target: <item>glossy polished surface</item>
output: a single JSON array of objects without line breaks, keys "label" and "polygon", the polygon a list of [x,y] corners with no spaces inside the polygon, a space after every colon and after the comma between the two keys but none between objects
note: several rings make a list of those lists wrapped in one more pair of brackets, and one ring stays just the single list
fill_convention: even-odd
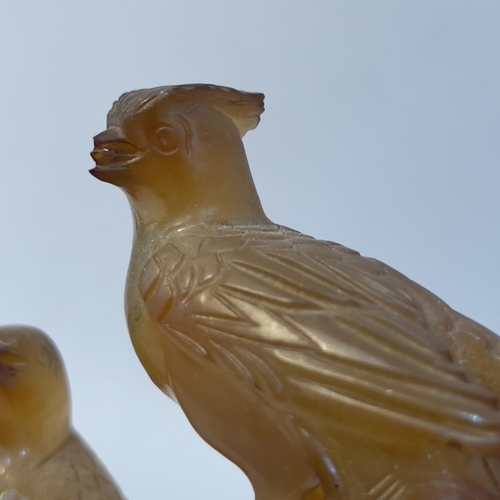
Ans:
[{"label": "glossy polished surface", "polygon": [[258,499],[477,499],[500,498],[500,436],[498,339],[492,332],[449,308],[444,302],[388,266],[335,243],[319,241],[270,222],[264,214],[250,175],[241,137],[257,125],[263,109],[263,96],[207,85],[190,85],[138,91],[123,95],[108,114],[108,129],[95,137],[93,176],[124,189],[134,214],[135,238],[127,283],[126,305],[129,330],[138,356],[155,384],[180,404],[194,428],[210,444],[242,468],[251,481]]},{"label": "glossy polished surface", "polygon": [[5,500],[123,500],[122,496],[105,469],[86,444],[72,428],[70,422],[70,405],[67,378],[62,360],[55,346],[45,333],[35,328],[20,326],[0,326],[0,499]]}]

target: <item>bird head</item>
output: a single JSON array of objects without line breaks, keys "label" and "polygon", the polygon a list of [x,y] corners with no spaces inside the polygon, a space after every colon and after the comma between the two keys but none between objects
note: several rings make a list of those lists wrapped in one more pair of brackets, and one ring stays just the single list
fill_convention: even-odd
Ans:
[{"label": "bird head", "polygon": [[109,112],[106,130],[94,137],[94,149],[91,154],[97,165],[90,172],[98,179],[118,186],[126,192],[132,205],[143,218],[167,218],[171,220],[183,221],[195,218],[205,219],[216,212],[219,219],[231,218],[235,204],[260,206],[251,177],[241,139],[246,132],[256,127],[263,111],[263,94],[241,92],[230,88],[201,84],[139,90],[122,95]]},{"label": "bird head", "polygon": [[54,344],[44,332],[35,328],[22,326],[0,326],[0,448],[17,450],[29,448],[33,454],[44,456],[59,445],[68,433],[69,417],[69,392],[65,370],[60,356]]}]

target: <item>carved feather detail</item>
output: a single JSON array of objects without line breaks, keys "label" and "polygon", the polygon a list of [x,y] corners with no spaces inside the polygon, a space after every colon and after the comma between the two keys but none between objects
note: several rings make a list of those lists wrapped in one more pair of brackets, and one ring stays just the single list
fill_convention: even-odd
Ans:
[{"label": "carved feather detail", "polygon": [[[250,238],[245,230],[231,229],[190,233],[172,239],[146,264],[139,286],[148,312],[164,326],[166,335],[173,329],[193,343],[215,363],[253,387],[267,403],[299,420],[313,421],[332,432],[351,432],[381,441],[438,439],[496,456],[500,454],[500,417],[495,396],[470,380],[463,368],[456,363],[441,321],[433,325],[433,319],[456,314],[443,303],[425,299],[428,292],[387,266],[336,244],[319,241],[276,226],[274,231],[254,231]],[[443,311],[429,311],[429,303]]]}]

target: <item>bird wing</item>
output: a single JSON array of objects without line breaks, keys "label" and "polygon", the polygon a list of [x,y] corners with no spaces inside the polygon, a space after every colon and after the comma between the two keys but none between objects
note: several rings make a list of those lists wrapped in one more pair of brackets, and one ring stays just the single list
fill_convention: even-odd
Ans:
[{"label": "bird wing", "polygon": [[500,418],[496,397],[478,384],[471,383],[451,353],[443,325],[453,326],[453,312],[438,299],[386,265],[337,244],[316,240],[285,229],[259,233],[229,232],[180,243],[173,240],[157,252],[144,267],[139,286],[148,311],[179,344],[205,357],[252,386],[274,408],[302,422],[315,422],[332,434],[353,433],[364,439],[413,443],[434,440],[495,454],[500,450]]}]

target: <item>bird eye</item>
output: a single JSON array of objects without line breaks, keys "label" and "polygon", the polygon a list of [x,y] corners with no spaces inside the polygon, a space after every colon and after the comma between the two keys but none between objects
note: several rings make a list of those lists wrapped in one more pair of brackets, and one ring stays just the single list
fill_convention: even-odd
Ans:
[{"label": "bird eye", "polygon": [[179,138],[176,132],[172,127],[165,126],[158,129],[155,134],[153,146],[156,151],[161,154],[165,155],[169,155],[173,154],[178,150],[179,144]]}]

